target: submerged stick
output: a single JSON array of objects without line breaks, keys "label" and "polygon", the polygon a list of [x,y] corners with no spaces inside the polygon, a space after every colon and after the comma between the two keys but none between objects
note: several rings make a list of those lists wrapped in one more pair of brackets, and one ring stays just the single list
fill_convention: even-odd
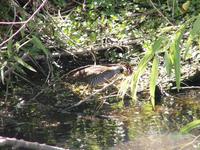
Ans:
[{"label": "submerged stick", "polygon": [[11,138],[5,137],[0,136],[0,147],[6,146],[10,146],[14,149],[21,148],[33,149],[38,150],[38,149],[43,150],[68,150],[63,148],[62,148],[54,146],[46,145],[47,144],[42,144],[35,142],[23,141],[25,140],[20,139],[20,140],[15,138]]}]

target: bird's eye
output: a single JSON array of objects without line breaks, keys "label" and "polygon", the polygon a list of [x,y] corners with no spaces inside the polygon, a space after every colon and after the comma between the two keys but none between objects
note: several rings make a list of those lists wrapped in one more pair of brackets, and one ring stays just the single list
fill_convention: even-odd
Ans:
[{"label": "bird's eye", "polygon": [[120,69],[120,73],[123,73],[125,71],[123,67],[121,68]]}]

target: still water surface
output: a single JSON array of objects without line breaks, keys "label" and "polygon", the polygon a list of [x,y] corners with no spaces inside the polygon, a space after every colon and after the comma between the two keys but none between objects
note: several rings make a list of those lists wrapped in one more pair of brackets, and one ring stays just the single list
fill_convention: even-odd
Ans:
[{"label": "still water surface", "polygon": [[0,134],[4,136],[19,138],[30,141],[49,144],[72,149],[92,149],[96,150],[101,149],[112,149],[116,150],[121,149],[135,149],[139,150],[148,149],[161,149],[165,150],[172,149],[200,149],[200,138],[196,138],[200,133],[200,128],[194,129],[190,134],[182,135],[179,132],[180,128],[193,120],[200,119],[200,98],[196,97],[183,97],[179,96],[178,98],[164,98],[162,104],[156,107],[156,111],[153,111],[151,105],[145,102],[143,102],[132,108],[127,107],[122,110],[115,110],[106,114],[104,113],[96,115],[92,114],[84,113],[50,112],[47,114],[40,113],[26,114],[26,112],[19,109],[15,112],[15,116],[6,119],[2,119]]}]

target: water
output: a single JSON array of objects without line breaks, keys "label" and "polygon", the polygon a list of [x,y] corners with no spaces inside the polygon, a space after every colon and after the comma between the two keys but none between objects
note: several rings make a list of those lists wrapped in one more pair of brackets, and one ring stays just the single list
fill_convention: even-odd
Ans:
[{"label": "water", "polygon": [[[156,110],[154,111],[148,102],[139,102],[139,104],[132,108],[127,107],[123,109],[119,109],[106,112],[102,111],[96,112],[91,109],[92,113],[88,111],[70,113],[63,111],[53,111],[49,108],[48,110],[45,105],[38,105],[37,103],[23,107],[16,107],[12,112],[6,111],[1,111],[1,122],[0,135],[10,137],[21,138],[28,141],[32,141],[41,143],[45,143],[71,149],[89,149],[93,150],[104,149],[115,149],[113,150],[122,149],[155,149],[196,149],[200,148],[200,138],[195,139],[200,133],[199,128],[192,130],[190,134],[182,135],[179,132],[180,128],[193,120],[200,119],[200,99],[197,95],[192,97],[185,95],[176,95],[177,98],[168,97],[164,99],[162,105],[156,106]],[[187,145],[187,144],[192,142],[192,144]]]}]

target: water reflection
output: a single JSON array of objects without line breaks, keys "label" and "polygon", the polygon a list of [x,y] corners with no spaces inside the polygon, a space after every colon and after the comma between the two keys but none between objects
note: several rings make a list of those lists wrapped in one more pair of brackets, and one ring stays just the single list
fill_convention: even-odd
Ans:
[{"label": "water reflection", "polygon": [[73,126],[73,128],[71,131],[71,137],[69,141],[67,143],[72,146],[69,147],[77,149],[79,148],[86,149],[91,149],[95,147],[102,147],[107,148],[105,147],[111,146],[118,143],[119,141],[123,141],[124,140],[126,135],[123,122],[121,122],[116,119],[99,119],[95,118],[91,119],[87,119],[80,118],[79,117]]},{"label": "water reflection", "polygon": [[1,122],[0,135],[4,136],[20,138],[30,141],[35,141],[41,143],[45,143],[73,149],[108,149],[110,148],[115,150],[120,149],[135,149],[140,150],[149,148],[150,149],[162,149],[162,147],[166,149],[194,149],[198,148],[200,139],[198,138],[191,144],[187,146],[188,143],[195,139],[195,136],[200,135],[200,130],[198,129],[194,130],[190,135],[181,135],[177,133],[182,126],[196,119],[200,119],[200,101],[197,97],[192,99],[183,97],[178,97],[177,99],[171,98],[165,98],[162,105],[156,107],[156,111],[153,111],[151,105],[147,102],[142,102],[142,104],[133,108],[127,108],[123,110],[117,111],[116,110],[102,115],[90,115],[87,113],[78,114],[72,113],[67,113],[63,111],[59,112],[46,111],[38,111],[37,107],[33,107],[37,113],[27,112],[31,109],[24,110],[24,108],[20,108],[10,116],[2,117]]},{"label": "water reflection", "polygon": [[135,140],[124,143],[119,144],[114,147],[110,148],[110,150],[132,150],[193,150],[197,149],[196,150],[200,149],[200,137],[194,137],[194,136],[189,134],[185,135],[184,135],[177,133],[171,133],[169,134],[163,134],[155,135],[157,134],[152,135],[142,136],[135,139]]}]

